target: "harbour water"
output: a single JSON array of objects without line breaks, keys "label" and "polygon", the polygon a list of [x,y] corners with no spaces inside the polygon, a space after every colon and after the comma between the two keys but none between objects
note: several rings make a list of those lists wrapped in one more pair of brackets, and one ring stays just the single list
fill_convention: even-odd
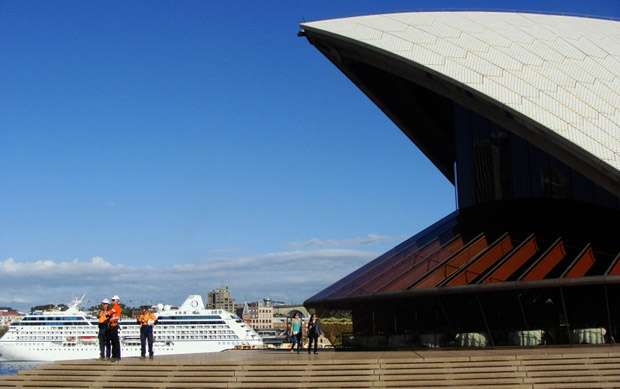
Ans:
[{"label": "harbour water", "polygon": [[33,368],[41,362],[28,362],[8,361],[4,361],[0,359],[0,376],[5,375],[13,375],[22,370],[29,369]]}]

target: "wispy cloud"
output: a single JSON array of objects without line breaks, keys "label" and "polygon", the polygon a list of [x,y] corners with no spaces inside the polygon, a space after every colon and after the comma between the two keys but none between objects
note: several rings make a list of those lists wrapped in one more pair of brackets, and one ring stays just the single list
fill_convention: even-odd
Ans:
[{"label": "wispy cloud", "polygon": [[33,261],[22,261],[12,258],[0,260],[0,293],[2,305],[12,304],[23,308],[33,304],[69,301],[73,296],[86,293],[92,303],[116,293],[131,304],[162,302],[178,303],[189,293],[205,294],[212,288],[223,285],[229,285],[238,301],[251,300],[267,296],[291,302],[300,302],[378,255],[375,251],[335,248],[317,248],[312,249],[297,249],[253,255],[173,265],[163,267],[130,265],[112,262],[100,257],[94,257],[88,260],[61,260],[45,259]]},{"label": "wispy cloud", "polygon": [[107,261],[101,257],[93,257],[88,261],[82,261],[75,259],[68,261],[58,261],[47,259],[32,261],[18,261],[11,257],[0,262],[0,275],[8,277],[21,277],[25,276],[46,277],[57,275],[73,276],[112,270],[116,268],[119,270],[124,267],[120,265],[114,265]]},{"label": "wispy cloud", "polygon": [[162,266],[139,265],[108,260],[101,257],[63,260],[56,259],[22,260],[8,258],[0,261],[0,304],[22,307],[41,303],[69,301],[73,296],[86,293],[91,303],[114,294],[125,296],[125,302],[132,304],[160,302],[179,303],[187,294],[194,293],[206,294],[212,288],[228,284],[239,301],[268,297],[291,302],[301,302],[378,255],[380,244],[393,241],[399,238],[378,234],[369,234],[346,239],[321,239],[315,238],[289,244],[289,250],[278,251],[252,255],[239,255],[239,249],[221,249],[208,251],[209,259],[192,263],[179,263]]},{"label": "wispy cloud", "polygon": [[361,245],[368,245],[392,241],[396,238],[385,235],[375,234],[368,234],[363,236],[346,239],[324,239],[314,238],[299,242],[294,242],[290,243],[290,246],[296,248],[308,248],[331,247],[349,247]]}]

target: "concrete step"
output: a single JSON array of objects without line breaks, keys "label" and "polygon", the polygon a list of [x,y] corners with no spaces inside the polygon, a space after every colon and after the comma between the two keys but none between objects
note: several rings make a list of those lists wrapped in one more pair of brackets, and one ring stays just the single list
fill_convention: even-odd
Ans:
[{"label": "concrete step", "polygon": [[[291,359],[291,355],[276,355],[250,354],[254,359],[232,361],[188,359],[183,358],[149,361],[130,359],[115,363],[100,361],[63,362],[41,366],[14,376],[0,377],[0,388],[133,388],[177,389],[202,388],[399,388],[520,389],[594,388],[620,388],[620,352],[572,353],[568,350],[547,355],[521,354],[519,349],[508,355],[468,355],[467,349],[451,355],[426,357],[411,353],[395,354],[366,358],[364,353],[333,354],[329,359]],[[347,359],[346,355],[361,356]]]}]

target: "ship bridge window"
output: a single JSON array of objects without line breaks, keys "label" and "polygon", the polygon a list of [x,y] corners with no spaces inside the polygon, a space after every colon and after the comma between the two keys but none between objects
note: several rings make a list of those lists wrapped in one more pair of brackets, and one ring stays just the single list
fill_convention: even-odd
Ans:
[{"label": "ship bridge window", "polygon": [[224,324],[224,321],[188,321],[190,320],[184,321],[164,320],[158,319],[158,324],[178,325],[199,324]]},{"label": "ship bridge window", "polygon": [[42,317],[26,317],[22,320],[25,321],[84,321],[84,317],[73,317],[69,316],[65,317],[48,317],[44,316]]},{"label": "ship bridge window", "polygon": [[29,326],[73,326],[82,325],[86,323],[80,322],[68,322],[56,321],[30,322],[26,322],[20,321],[22,322],[15,322],[14,325]]},{"label": "ship bridge window", "polygon": [[173,316],[160,316],[159,315],[158,320],[218,320],[223,318],[219,315],[175,315]]}]

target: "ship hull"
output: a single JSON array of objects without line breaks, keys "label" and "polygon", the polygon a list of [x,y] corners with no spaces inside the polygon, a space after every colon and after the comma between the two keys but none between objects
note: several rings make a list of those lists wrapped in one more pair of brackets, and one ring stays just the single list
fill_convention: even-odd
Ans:
[{"label": "ship hull", "polygon": [[[99,357],[99,347],[97,343],[80,345],[64,345],[51,342],[8,342],[0,341],[0,355],[2,359],[12,361],[50,361],[95,359]],[[164,343],[155,342],[154,347],[154,351],[155,355],[171,355],[219,352],[235,348],[235,346],[252,346],[248,344],[224,344],[224,342],[210,341],[177,341]],[[139,357],[141,353],[139,344],[121,345],[121,357]]]}]

